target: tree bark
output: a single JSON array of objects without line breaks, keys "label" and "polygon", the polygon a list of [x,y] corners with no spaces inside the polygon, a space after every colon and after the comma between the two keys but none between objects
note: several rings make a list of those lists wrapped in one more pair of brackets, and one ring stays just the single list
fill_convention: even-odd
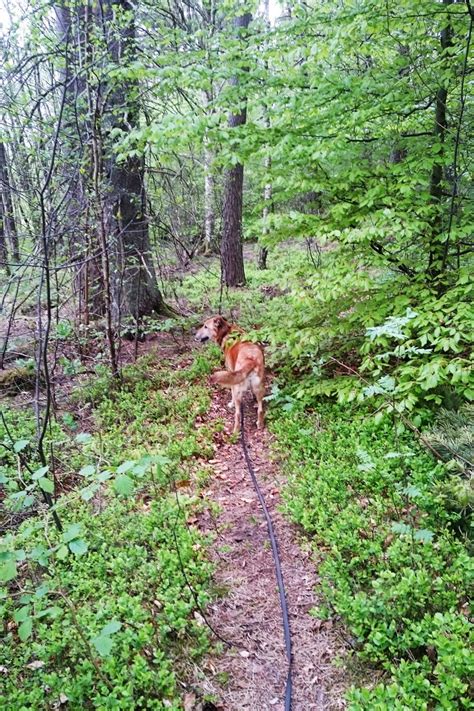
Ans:
[{"label": "tree bark", "polygon": [[93,94],[94,89],[87,75],[94,62],[91,33],[93,23],[96,19],[89,0],[72,6],[63,0],[58,0],[54,7],[56,18],[56,29],[68,71],[63,68],[61,72],[63,81],[69,80],[65,98],[63,142],[61,148],[61,171],[63,179],[68,188],[62,237],[67,240],[72,261],[76,261],[73,289],[78,304],[77,311],[79,319],[86,324],[105,315],[107,310],[103,276],[101,267],[99,226],[89,222],[91,209],[90,190],[96,191],[95,176],[95,161],[93,142],[97,126],[92,124],[96,109],[96,98]]},{"label": "tree bark", "polygon": [[205,255],[211,254],[214,247],[215,227],[214,192],[214,177],[212,171],[212,166],[213,156],[211,151],[205,143],[204,150],[204,238],[203,251]]},{"label": "tree bark", "polygon": [[16,263],[20,262],[20,257],[18,235],[16,228],[11,187],[8,168],[7,157],[4,143],[0,140],[0,199],[2,203],[0,217],[2,221],[4,243],[5,249],[8,241],[13,258]]},{"label": "tree bark", "polygon": [[[213,171],[213,153],[209,146],[209,141],[207,135],[204,139],[204,236],[202,252],[206,255],[210,255],[215,249],[215,224],[216,220],[215,215],[215,183]],[[207,115],[211,116],[214,110],[212,106],[213,100],[213,88],[203,92],[203,98]]]},{"label": "tree bark", "polygon": [[10,271],[8,257],[8,251],[6,242],[4,225],[5,223],[3,201],[0,194],[0,268],[4,268],[7,275],[9,275]]},{"label": "tree bark", "polygon": [[[262,235],[264,238],[269,234],[268,217],[272,208],[272,183],[266,182],[264,189],[264,205],[262,215],[263,224]],[[268,248],[264,245],[260,247],[258,259],[258,265],[259,269],[263,270],[267,269]],[[270,155],[267,155],[264,163],[267,173],[271,167],[271,159]],[[267,118],[266,122],[268,127],[269,123]]]},{"label": "tree bark", "polygon": [[[262,215],[262,220],[263,224],[262,235],[264,237],[269,234],[268,222],[268,218],[271,206],[272,194],[272,183],[266,182],[264,189],[264,205]],[[264,245],[260,247],[258,257],[258,268],[264,271],[267,267],[268,248]],[[268,31],[270,27],[269,4],[269,0],[265,0],[264,5],[264,17],[267,28]],[[267,176],[271,167],[271,157],[269,153],[265,156],[264,165]],[[265,113],[265,127],[270,129],[270,121],[265,105],[264,109]],[[265,61],[265,68],[268,72],[268,63]]]},{"label": "tree bark", "polygon": [[[240,286],[245,284],[245,276],[243,256],[242,237],[243,178],[244,174],[244,165],[238,163],[227,171],[224,190],[223,225],[223,233],[221,251],[222,279],[226,286]],[[246,123],[246,105],[245,100],[242,107],[237,113],[230,114],[228,122],[229,128],[236,128]],[[247,29],[251,20],[251,15],[247,13],[234,19],[234,27],[237,32]],[[238,78],[234,77],[231,82],[234,86],[238,86]]]},{"label": "tree bark", "polygon": [[[440,274],[442,266],[444,247],[440,239],[442,228],[442,221],[441,206],[443,191],[443,162],[435,162],[432,168],[430,183],[430,198],[436,212],[433,219],[431,229],[431,236],[427,272],[431,279],[436,279]],[[444,146],[448,125],[446,108],[448,93],[447,88],[443,85],[438,88],[436,95],[434,134],[440,142]],[[449,59],[446,55],[447,50],[452,44],[452,28],[448,20],[447,24],[440,32],[441,55],[445,63]],[[443,6],[453,5],[454,0],[443,0]],[[443,157],[443,150],[439,155]]]},{"label": "tree bark", "polygon": [[[108,145],[108,157],[110,184],[109,202],[111,217],[111,227],[119,248],[123,271],[121,284],[115,283],[116,296],[120,312],[138,320],[143,316],[155,313],[170,313],[158,288],[150,246],[148,224],[146,213],[145,168],[143,157],[130,156],[118,163],[112,147]],[[133,62],[136,56],[136,41],[134,15],[136,6],[127,0],[107,0],[109,16],[115,21],[109,44],[109,50],[115,64],[120,65],[125,62]],[[113,87],[110,93],[108,112],[112,117],[112,127],[128,132],[139,126],[139,109],[138,104],[139,86],[136,80],[122,81]]]}]

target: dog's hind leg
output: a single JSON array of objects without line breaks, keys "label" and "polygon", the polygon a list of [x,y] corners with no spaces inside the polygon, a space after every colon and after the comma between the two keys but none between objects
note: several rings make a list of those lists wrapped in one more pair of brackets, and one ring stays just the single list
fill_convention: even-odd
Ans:
[{"label": "dog's hind leg", "polygon": [[259,380],[258,382],[252,382],[251,387],[257,401],[257,428],[261,430],[264,426],[264,421],[263,400],[265,392],[265,388],[264,383]]},{"label": "dog's hind leg", "polygon": [[240,432],[241,416],[242,399],[243,393],[238,387],[233,390],[233,399],[235,408],[234,425],[234,431],[233,429],[234,434]]}]

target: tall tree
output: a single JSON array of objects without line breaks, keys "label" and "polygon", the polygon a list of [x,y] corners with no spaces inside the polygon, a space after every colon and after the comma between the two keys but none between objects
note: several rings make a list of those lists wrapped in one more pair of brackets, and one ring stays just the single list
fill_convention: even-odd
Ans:
[{"label": "tall tree", "polygon": [[[443,262],[444,246],[441,240],[443,229],[442,203],[443,195],[443,181],[445,173],[443,165],[446,135],[448,128],[447,109],[448,91],[446,79],[446,72],[450,63],[449,50],[452,46],[452,27],[447,13],[446,25],[442,29],[440,33],[440,66],[445,70],[441,76],[441,80],[435,96],[435,111],[434,134],[440,146],[439,160],[435,160],[432,168],[430,182],[430,195],[434,210],[432,225],[432,233],[429,248],[427,271],[431,278],[436,278],[443,270]],[[443,4],[447,10],[454,0],[443,0]]]},{"label": "tall tree", "polygon": [[168,310],[158,287],[152,258],[146,209],[145,165],[143,156],[129,154],[121,161],[114,152],[113,137],[116,132],[127,133],[139,127],[140,116],[139,89],[139,80],[120,75],[120,71],[136,60],[136,37],[135,18],[136,6],[128,0],[107,0],[107,20],[113,24],[109,36],[109,50],[119,75],[110,87],[107,112],[111,118],[111,122],[107,147],[107,171],[110,181],[110,188],[107,200],[110,206],[110,229],[119,251],[118,263],[122,272],[120,279],[115,282],[116,301],[120,311],[137,319],[153,313],[162,313]]},{"label": "tall tree", "polygon": [[[245,275],[243,255],[242,234],[243,189],[244,165],[239,161],[228,170],[225,178],[223,216],[223,234],[221,248],[222,280],[228,286],[239,286],[245,284]],[[239,97],[238,101],[240,105],[239,110],[229,116],[228,123],[229,128],[234,129],[245,124],[247,116],[247,103],[245,98]],[[246,13],[234,19],[234,27],[239,37],[244,37],[251,20],[251,13]],[[231,82],[234,87],[238,87],[239,79],[237,75],[232,78]]]},{"label": "tall tree", "polygon": [[15,220],[12,195],[12,190],[9,175],[7,154],[4,142],[0,140],[0,212],[1,228],[5,242],[5,250],[8,242],[13,259],[17,264],[20,260],[19,243]]},{"label": "tall tree", "polygon": [[[271,167],[271,156],[269,150],[264,158],[265,182],[263,198],[264,202],[262,214],[262,225],[263,223],[262,234],[263,239],[269,233],[268,220],[271,207],[272,189],[272,185],[270,181],[269,175]],[[263,270],[267,268],[268,248],[264,243],[259,249],[258,260],[258,267]],[[269,4],[269,0],[265,0],[264,5],[264,14],[265,25],[268,31],[270,27]],[[270,129],[270,121],[267,109],[264,105],[264,123],[266,128]],[[265,61],[265,68],[268,72],[268,61]]]}]

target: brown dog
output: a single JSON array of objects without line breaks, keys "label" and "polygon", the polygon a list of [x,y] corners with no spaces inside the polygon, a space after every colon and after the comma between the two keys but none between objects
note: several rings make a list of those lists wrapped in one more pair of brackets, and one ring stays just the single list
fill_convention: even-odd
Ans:
[{"label": "brown dog", "polygon": [[195,333],[195,340],[202,342],[209,340],[216,342],[221,348],[225,356],[225,365],[228,371],[218,371],[211,376],[211,381],[225,387],[231,388],[232,396],[230,406],[235,408],[234,433],[240,431],[241,404],[243,395],[250,388],[257,399],[257,428],[262,428],[264,424],[263,401],[265,385],[264,354],[262,348],[257,344],[247,341],[233,341],[231,334],[243,333],[241,329],[234,324],[230,324],[222,316],[218,315],[204,321],[203,326]]}]

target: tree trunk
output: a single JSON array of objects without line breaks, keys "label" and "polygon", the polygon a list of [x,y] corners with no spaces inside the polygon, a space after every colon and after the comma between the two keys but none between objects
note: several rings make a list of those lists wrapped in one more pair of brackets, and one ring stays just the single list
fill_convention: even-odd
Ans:
[{"label": "tree trunk", "polygon": [[[117,162],[111,143],[108,144],[108,156],[110,183],[109,203],[111,216],[111,227],[118,245],[123,268],[121,284],[115,283],[116,299],[120,313],[139,319],[147,314],[169,312],[158,288],[150,246],[148,224],[145,212],[146,204],[144,159],[137,157],[128,157],[123,161]],[[133,62],[136,56],[136,44],[134,15],[136,6],[127,0],[108,0],[108,14],[113,21],[112,34],[109,44],[110,52],[115,65]],[[121,81],[112,88],[107,109],[112,118],[112,127],[128,132],[139,126],[139,109],[138,104],[139,86],[136,80]]]},{"label": "tree trunk", "polygon": [[97,243],[100,239],[98,223],[90,223],[91,207],[91,193],[96,191],[95,173],[96,169],[93,142],[97,126],[92,124],[96,118],[98,102],[93,92],[99,90],[88,74],[94,65],[93,24],[97,20],[89,0],[72,5],[64,0],[58,0],[54,7],[56,18],[56,29],[64,59],[64,65],[61,71],[62,80],[67,83],[64,111],[63,132],[65,138],[61,146],[61,159],[60,164],[61,176],[67,189],[61,238],[67,241],[71,262],[76,262],[73,285],[73,292],[77,300],[77,313],[79,320],[86,324],[102,317],[106,314],[105,288],[101,263],[101,251]]},{"label": "tree trunk", "polygon": [[[262,214],[263,224],[262,236],[265,238],[269,233],[268,217],[272,208],[272,183],[266,182],[264,190],[264,205]],[[264,270],[267,268],[267,264],[268,250],[266,246],[261,246],[259,251],[258,264],[259,269]],[[269,171],[271,167],[271,158],[268,154],[265,159],[265,167],[266,171]],[[268,118],[267,120],[267,125],[269,125]]]},{"label": "tree trunk", "polygon": [[7,156],[4,143],[0,141],[0,200],[3,202],[1,208],[2,212],[1,216],[2,220],[4,244],[5,248],[8,240],[13,259],[17,264],[20,260],[19,245],[13,206],[13,202],[7,161]]},{"label": "tree trunk", "polygon": [[212,166],[213,156],[211,151],[205,143],[204,150],[204,236],[203,251],[206,256],[213,252],[215,235],[214,236],[215,228],[214,192],[214,177],[212,171]]},{"label": "tree trunk", "polygon": [[[272,195],[272,183],[266,182],[264,189],[264,205],[262,215],[263,226],[262,235],[264,237],[269,234],[268,221],[268,216],[270,211]],[[258,261],[258,268],[264,271],[267,267],[268,250],[266,246],[261,246],[259,250]],[[264,5],[264,17],[267,28],[268,31],[270,27],[269,6],[269,0],[265,0]],[[264,165],[267,177],[271,167],[271,157],[269,153],[265,158]],[[270,129],[270,120],[268,114],[265,117],[265,127]],[[268,72],[268,62],[265,62],[265,68]],[[266,114],[266,105],[264,108]]]},{"label": "tree trunk", "polygon": [[10,273],[9,263],[8,256],[8,251],[6,242],[4,224],[5,224],[4,215],[4,209],[2,197],[0,194],[0,268],[4,268],[7,275],[11,274]]},{"label": "tree trunk", "polygon": [[[209,146],[209,142],[207,137],[204,138],[204,230],[203,253],[208,256],[215,250],[215,184],[213,172],[213,154]],[[212,108],[213,96],[213,90],[212,89],[203,92],[205,105],[207,114],[211,115],[215,109]]]},{"label": "tree trunk", "polygon": [[[221,249],[222,278],[226,286],[240,286],[245,284],[245,276],[243,256],[242,237],[243,178],[244,174],[244,166],[239,163],[227,171],[224,188],[223,233]],[[230,115],[228,122],[230,129],[246,124],[246,106],[245,101],[243,106],[238,113]],[[251,20],[251,15],[247,13],[234,19],[234,26],[237,32],[248,27]],[[236,76],[232,81],[233,86],[238,86],[238,80]]]},{"label": "tree trunk", "polygon": [[[440,240],[442,229],[442,216],[441,207],[443,191],[442,181],[444,173],[442,160],[433,164],[430,182],[430,193],[431,201],[436,211],[432,222],[428,264],[427,272],[431,279],[435,279],[441,274],[444,249],[444,246]],[[434,134],[443,147],[444,145],[448,126],[446,105],[448,94],[447,89],[444,85],[439,87],[436,94]],[[448,19],[448,24],[440,32],[441,55],[445,63],[450,60],[446,53],[448,48],[452,45],[452,29]],[[443,0],[443,6],[453,5],[454,0]],[[443,159],[444,149],[438,155]]]}]

